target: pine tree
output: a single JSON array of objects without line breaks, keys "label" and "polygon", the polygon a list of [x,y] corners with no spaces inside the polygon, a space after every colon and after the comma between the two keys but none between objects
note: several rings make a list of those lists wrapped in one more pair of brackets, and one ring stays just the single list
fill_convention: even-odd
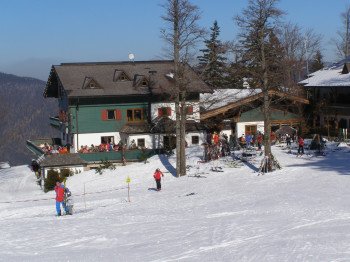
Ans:
[{"label": "pine tree", "polygon": [[319,70],[323,68],[324,67],[323,58],[322,54],[320,50],[317,50],[312,62],[311,63],[310,68],[310,72],[314,72]]},{"label": "pine tree", "polygon": [[209,85],[215,88],[221,88],[225,86],[225,72],[226,62],[227,58],[225,56],[226,52],[226,48],[224,44],[218,39],[220,32],[220,28],[216,20],[215,20],[211,29],[210,38],[204,41],[206,48],[199,51],[203,52],[203,56],[198,56],[199,62],[199,67],[202,72],[203,80]]}]

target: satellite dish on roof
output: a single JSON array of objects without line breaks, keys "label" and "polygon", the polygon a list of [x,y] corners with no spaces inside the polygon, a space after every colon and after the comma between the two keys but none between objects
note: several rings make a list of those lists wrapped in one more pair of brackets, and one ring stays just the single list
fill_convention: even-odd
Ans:
[{"label": "satellite dish on roof", "polygon": [[134,55],[133,53],[129,53],[128,58],[130,59],[128,60],[134,61],[135,56]]}]

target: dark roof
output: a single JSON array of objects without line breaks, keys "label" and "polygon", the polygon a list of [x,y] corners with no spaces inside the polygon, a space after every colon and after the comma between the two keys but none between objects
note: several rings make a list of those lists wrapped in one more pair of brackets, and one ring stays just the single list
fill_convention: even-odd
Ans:
[{"label": "dark roof", "polygon": [[[171,94],[174,89],[174,81],[167,76],[174,71],[174,61],[165,60],[163,61],[111,62],[87,63],[65,63],[53,66],[47,83],[44,95],[50,97],[57,95],[58,86],[60,82],[69,97],[114,96],[136,95],[155,94]],[[188,89],[188,93],[207,93],[212,91],[199,77],[190,66],[186,65],[189,70],[186,77],[191,80]],[[98,84],[98,88],[84,88],[87,79],[92,79]],[[146,88],[139,86],[138,82],[141,78],[140,76],[144,77],[149,83],[150,88]],[[122,74],[126,75],[128,79],[124,80],[119,79]]]},{"label": "dark roof", "polygon": [[86,161],[80,158],[78,154],[53,154],[51,155],[47,155],[44,160],[40,162],[40,166],[43,167],[50,167],[67,166],[86,165],[87,163]]}]

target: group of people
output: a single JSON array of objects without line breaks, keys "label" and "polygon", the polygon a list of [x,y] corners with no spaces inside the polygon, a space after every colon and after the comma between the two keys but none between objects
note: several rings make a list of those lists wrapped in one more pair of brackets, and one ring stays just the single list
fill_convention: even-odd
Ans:
[{"label": "group of people", "polygon": [[46,154],[68,154],[70,151],[70,149],[68,145],[66,146],[62,146],[54,145],[54,146],[47,143],[44,143],[39,146],[44,152]]},{"label": "group of people", "polygon": [[84,145],[81,146],[78,152],[81,153],[101,152],[105,152],[120,151],[125,150],[128,148],[129,150],[138,149],[143,149],[139,147],[136,144],[135,140],[132,140],[129,145],[130,146],[126,146],[121,140],[118,144],[113,143],[115,142],[106,143],[102,143],[99,145],[94,146],[96,145],[91,144],[91,145],[89,148],[87,145],[83,146]]},{"label": "group of people", "polygon": [[86,153],[99,152],[103,152],[120,151],[124,149],[122,148],[126,149],[125,148],[122,142],[120,142],[117,144],[116,144],[112,142],[110,143],[102,143],[99,145],[94,146],[96,145],[91,144],[91,145],[89,148],[87,145],[83,146],[83,145],[81,146],[78,152],[81,153]]},{"label": "group of people", "polygon": [[44,143],[39,146],[44,152],[46,154],[65,154],[69,153],[69,147],[67,146],[62,146],[54,145],[54,146],[47,143]]},{"label": "group of people", "polygon": [[230,147],[227,135],[223,134],[219,135],[217,132],[213,132],[213,134],[209,134],[207,140],[207,142],[202,144],[204,147],[204,156],[203,158],[204,162],[210,161],[211,160],[215,160],[221,157],[225,156],[230,155]]},{"label": "group of people", "polygon": [[243,133],[241,137],[239,137],[239,144],[241,148],[245,148],[249,149],[255,146],[257,146],[259,151],[261,149],[263,141],[263,135],[259,132],[256,134],[246,134],[245,136]]}]

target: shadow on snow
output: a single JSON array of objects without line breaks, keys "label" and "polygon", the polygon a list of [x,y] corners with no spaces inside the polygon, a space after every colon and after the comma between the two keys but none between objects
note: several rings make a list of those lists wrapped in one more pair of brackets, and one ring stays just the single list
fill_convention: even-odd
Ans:
[{"label": "shadow on snow", "polygon": [[171,164],[169,161],[168,157],[166,155],[162,154],[158,156],[160,157],[159,158],[164,167],[166,168],[168,172],[170,172],[174,177],[178,177],[176,175],[176,170]]},{"label": "shadow on snow", "polygon": [[341,175],[350,175],[350,151],[340,150],[332,151],[327,151],[327,156],[317,156],[313,154],[315,153],[311,151],[307,152],[312,154],[311,157],[307,156],[300,158],[305,160],[305,162],[296,164],[284,165],[291,167],[307,167],[315,170],[322,171],[334,171]]}]

